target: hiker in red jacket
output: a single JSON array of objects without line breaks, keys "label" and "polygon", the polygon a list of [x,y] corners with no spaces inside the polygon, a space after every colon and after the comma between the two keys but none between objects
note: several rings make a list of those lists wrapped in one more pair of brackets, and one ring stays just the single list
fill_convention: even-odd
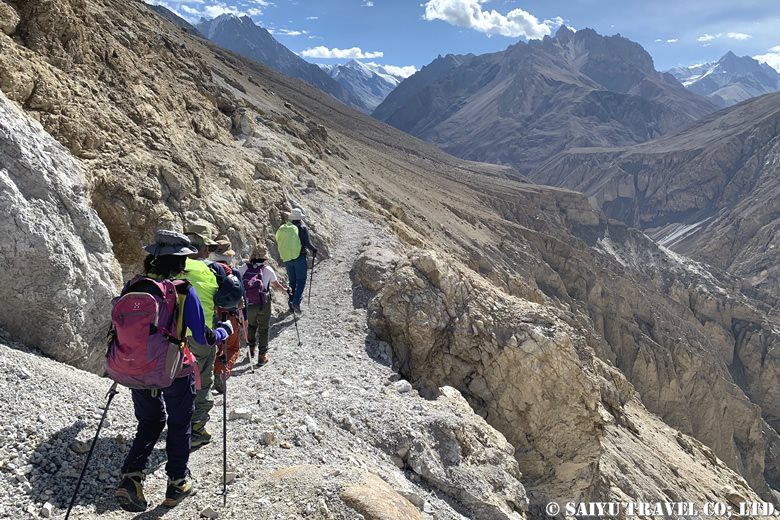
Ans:
[{"label": "hiker in red jacket", "polygon": [[[243,297],[237,306],[228,309],[217,307],[216,312],[217,319],[227,318],[233,326],[233,332],[217,352],[214,368],[214,389],[219,393],[224,393],[226,379],[229,378],[233,367],[240,355],[240,335],[244,329],[243,324],[243,311],[245,304]],[[232,244],[226,236],[219,236],[216,241],[216,249],[209,256],[209,260],[220,263],[228,274],[235,274],[241,282],[241,275],[234,266],[234,260],[235,252],[232,248]],[[223,361],[223,348],[227,348],[227,367],[225,368]]]}]

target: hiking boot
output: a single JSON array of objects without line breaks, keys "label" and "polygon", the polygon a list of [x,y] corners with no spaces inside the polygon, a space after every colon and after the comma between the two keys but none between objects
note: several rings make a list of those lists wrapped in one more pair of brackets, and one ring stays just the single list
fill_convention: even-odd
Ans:
[{"label": "hiking boot", "polygon": [[174,480],[170,478],[168,479],[168,483],[166,491],[166,497],[162,504],[166,507],[174,507],[180,503],[185,498],[191,494],[193,488],[191,479],[186,477]]},{"label": "hiking boot", "polygon": [[258,357],[257,367],[261,367],[268,363],[269,359],[268,358],[268,354],[266,353],[262,353],[264,354],[259,354]]},{"label": "hiking boot", "polygon": [[207,431],[205,427],[205,423],[199,423],[197,424],[193,424],[192,428],[191,441],[191,451],[212,442],[212,435]]},{"label": "hiking boot", "polygon": [[302,310],[300,306],[301,305],[295,305],[294,308],[294,312],[299,315],[302,315]]},{"label": "hiking boot", "polygon": [[225,388],[224,376],[221,374],[215,374],[213,382],[213,390],[218,394],[224,394]]},{"label": "hiking boot", "polygon": [[115,492],[115,495],[121,508],[130,512],[141,512],[145,511],[148,505],[143,493],[143,486],[144,474],[141,472],[132,472],[123,474],[120,482]]}]

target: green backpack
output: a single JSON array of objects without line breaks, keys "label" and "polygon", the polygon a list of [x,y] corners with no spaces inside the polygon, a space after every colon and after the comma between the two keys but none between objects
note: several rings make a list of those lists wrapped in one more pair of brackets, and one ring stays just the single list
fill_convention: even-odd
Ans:
[{"label": "green backpack", "polygon": [[281,226],[277,231],[275,235],[280,256],[283,262],[293,261],[300,256],[302,247],[297,226],[288,222]]}]

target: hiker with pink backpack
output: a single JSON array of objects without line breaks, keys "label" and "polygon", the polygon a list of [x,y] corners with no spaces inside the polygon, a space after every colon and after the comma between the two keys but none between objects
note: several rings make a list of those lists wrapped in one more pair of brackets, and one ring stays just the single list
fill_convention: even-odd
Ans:
[{"label": "hiker with pink backpack", "polygon": [[174,279],[184,271],[187,256],[196,252],[187,236],[174,231],[160,230],[156,234],[154,243],[143,248],[148,254],[144,263],[145,274],[130,279],[112,305],[112,334],[107,355],[106,366],[109,376],[118,383],[131,388],[135,414],[138,424],[135,438],[121,469],[121,481],[115,492],[120,506],[127,511],[142,512],[148,507],[143,491],[144,471],[149,457],[167,422],[168,428],[166,443],[168,482],[163,506],[174,507],[193,491],[188,466],[192,431],[191,422],[195,406],[196,389],[200,387],[200,373],[194,358],[187,346],[185,334],[186,329],[196,341],[214,348],[233,332],[230,322],[218,322],[213,329],[206,327],[203,308],[196,292],[188,281]]},{"label": "hiker with pink backpack", "polygon": [[252,364],[256,348],[258,353],[257,362],[258,366],[264,366],[268,361],[268,352],[270,323],[272,307],[271,286],[289,294],[290,289],[278,281],[276,273],[267,263],[269,257],[267,248],[262,244],[258,244],[252,253],[248,262],[240,267],[238,271],[242,274],[245,293],[248,304],[247,309],[248,343],[250,362]]}]

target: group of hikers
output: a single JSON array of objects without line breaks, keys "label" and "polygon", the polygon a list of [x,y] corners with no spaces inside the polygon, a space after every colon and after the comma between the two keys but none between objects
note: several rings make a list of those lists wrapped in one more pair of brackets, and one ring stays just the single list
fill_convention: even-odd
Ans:
[{"label": "group of hikers", "polygon": [[135,415],[138,421],[135,438],[121,468],[121,479],[115,493],[121,508],[134,512],[143,512],[147,507],[143,486],[147,461],[166,424],[168,428],[166,444],[168,482],[163,506],[174,507],[193,491],[188,462],[191,451],[211,442],[213,437],[207,428],[214,402],[211,392],[224,393],[226,381],[240,355],[241,342],[246,343],[250,365],[261,367],[267,363],[272,310],[271,287],[288,294],[288,309],[284,314],[300,315],[308,267],[308,252],[312,252],[312,265],[318,251],[311,242],[301,209],[294,207],[275,235],[278,253],[286,268],[288,283],[284,284],[269,264],[269,252],[261,239],[246,262],[236,265],[236,254],[226,236],[215,237],[206,222],[190,222],[183,233],[169,230],[157,230],[153,243],[145,246],[144,273],[129,281],[112,304],[112,329],[106,363],[108,375],[116,382],[131,388]]}]

